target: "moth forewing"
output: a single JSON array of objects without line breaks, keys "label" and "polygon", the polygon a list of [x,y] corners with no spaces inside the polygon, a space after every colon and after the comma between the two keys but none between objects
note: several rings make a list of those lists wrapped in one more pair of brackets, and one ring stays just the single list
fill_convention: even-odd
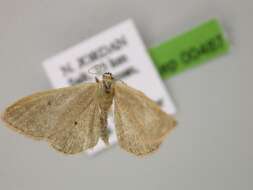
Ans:
[{"label": "moth forewing", "polygon": [[115,117],[116,133],[117,131],[118,140],[121,147],[127,150],[135,150],[131,152],[137,155],[140,154],[142,155],[150,153],[150,149],[146,147],[151,147],[151,150],[160,147],[154,145],[160,144],[169,132],[174,128],[176,124],[175,119],[171,116],[162,111],[157,104],[146,96],[141,92],[137,90],[130,87],[119,81],[115,83],[115,95],[114,99],[115,107],[114,113]]},{"label": "moth forewing", "polygon": [[44,139],[48,141],[58,150],[68,154],[73,154],[91,147],[96,144],[100,134],[100,124],[99,115],[96,115],[98,106],[96,106],[95,95],[97,91],[97,83],[89,83],[49,91],[37,93],[30,96],[25,97],[8,107],[3,114],[2,119],[10,127],[22,134],[37,139]]}]

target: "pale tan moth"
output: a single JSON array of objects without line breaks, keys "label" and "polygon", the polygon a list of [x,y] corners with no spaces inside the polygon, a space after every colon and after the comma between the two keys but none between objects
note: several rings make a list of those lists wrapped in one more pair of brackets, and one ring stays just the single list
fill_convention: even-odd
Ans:
[{"label": "pale tan moth", "polygon": [[114,101],[114,119],[118,141],[121,148],[129,152],[139,156],[145,155],[153,152],[158,149],[160,145],[168,133],[176,126],[176,122],[174,118],[161,110],[159,106],[141,92],[114,78],[111,73],[103,73],[102,80],[96,79],[96,83],[85,83],[73,86],[36,93],[30,96],[24,97],[8,107],[6,109],[2,115],[2,120],[11,128],[24,135],[40,140],[47,140],[54,149],[67,154],[75,154],[95,146],[100,137],[107,145],[109,136],[107,128],[107,113]]}]

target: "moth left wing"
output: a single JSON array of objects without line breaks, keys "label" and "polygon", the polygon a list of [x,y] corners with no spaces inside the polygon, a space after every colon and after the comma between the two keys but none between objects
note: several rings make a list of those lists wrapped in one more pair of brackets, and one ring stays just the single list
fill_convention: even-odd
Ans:
[{"label": "moth left wing", "polygon": [[41,92],[25,97],[8,107],[2,115],[3,120],[9,127],[22,134],[37,139],[46,139],[55,149],[68,154],[73,154],[92,147],[96,145],[100,134],[100,124],[101,126],[99,108],[96,101],[97,83],[89,83],[87,84],[82,84],[64,88],[49,90],[50,91]]},{"label": "moth left wing", "polygon": [[149,153],[153,152],[158,149],[163,140],[170,131],[176,126],[176,122],[174,118],[163,111],[160,108],[155,102],[150,99],[144,94],[136,89],[132,88],[121,82],[117,81],[115,84],[114,109],[114,117],[119,145],[124,149],[136,155],[145,155]]}]

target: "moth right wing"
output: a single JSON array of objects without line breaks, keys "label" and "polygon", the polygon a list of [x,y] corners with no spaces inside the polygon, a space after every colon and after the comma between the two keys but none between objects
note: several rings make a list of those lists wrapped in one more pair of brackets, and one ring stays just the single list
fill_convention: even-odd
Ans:
[{"label": "moth right wing", "polygon": [[89,83],[87,84],[82,84],[70,87],[51,90],[34,94],[21,99],[7,108],[2,116],[3,121],[11,128],[20,133],[36,139],[45,139],[56,149],[67,154],[73,154],[92,147],[97,144],[100,133],[101,122],[100,121],[100,111],[96,101],[97,83]]},{"label": "moth right wing", "polygon": [[168,133],[176,126],[176,122],[174,118],[163,111],[160,108],[157,104],[146,96],[141,92],[119,81],[115,83],[114,110],[114,117],[119,144],[122,148],[133,154],[138,155],[145,155],[149,153],[153,152],[158,149],[163,140]]}]

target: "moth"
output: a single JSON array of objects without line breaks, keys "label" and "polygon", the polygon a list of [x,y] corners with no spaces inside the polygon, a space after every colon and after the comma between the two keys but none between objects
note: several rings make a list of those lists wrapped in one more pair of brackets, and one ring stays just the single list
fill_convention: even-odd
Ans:
[{"label": "moth", "polygon": [[74,86],[56,89],[37,93],[23,98],[6,108],[2,115],[2,119],[9,127],[26,136],[39,140],[46,140],[55,149],[66,154],[75,154],[95,146],[101,137],[105,144],[109,144],[109,132],[107,128],[107,115],[110,108],[114,103],[114,120],[118,142],[121,148],[135,155],[140,156],[149,154],[157,150],[166,136],[176,125],[176,120],[170,115],[161,110],[157,104],[141,92],[114,78],[111,73],[106,72],[102,76],[102,80],[95,78],[97,82],[79,84]]}]

